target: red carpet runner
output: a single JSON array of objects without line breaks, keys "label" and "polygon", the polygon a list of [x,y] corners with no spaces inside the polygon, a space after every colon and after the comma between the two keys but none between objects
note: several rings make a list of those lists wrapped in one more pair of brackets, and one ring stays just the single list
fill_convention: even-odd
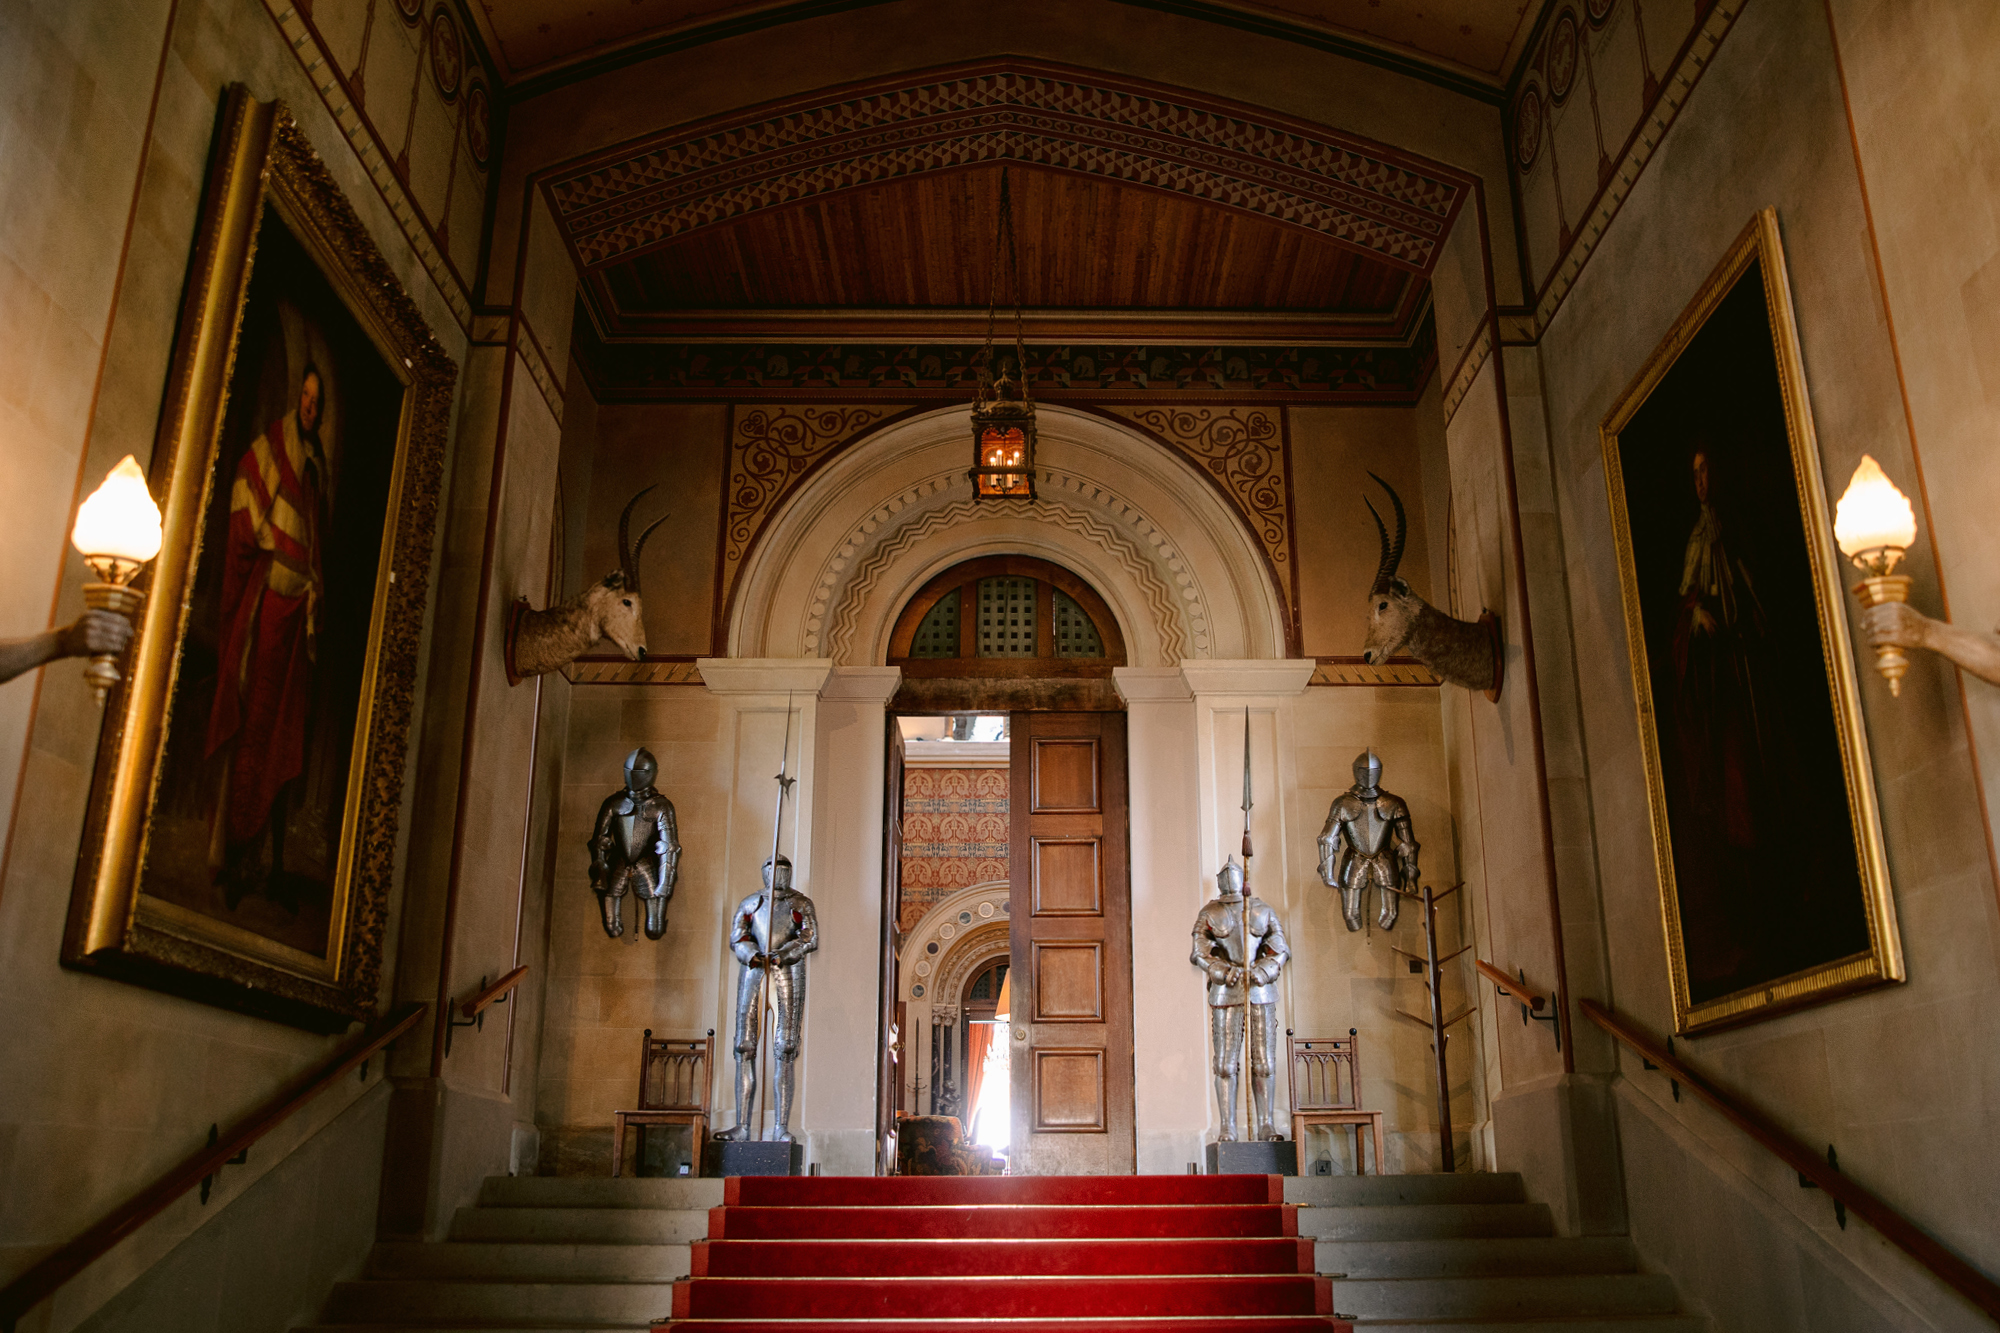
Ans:
[{"label": "red carpet runner", "polygon": [[711,1210],[708,1239],[693,1242],[691,1276],[675,1283],[671,1333],[907,1333],[940,1329],[1018,1333],[1351,1333],[1351,1325],[1331,1318],[1331,1284],[1313,1273],[1313,1242],[1297,1236],[1296,1207],[1282,1203],[1282,1178],[1140,1176],[995,1178],[739,1177],[726,1181],[725,1205]]}]

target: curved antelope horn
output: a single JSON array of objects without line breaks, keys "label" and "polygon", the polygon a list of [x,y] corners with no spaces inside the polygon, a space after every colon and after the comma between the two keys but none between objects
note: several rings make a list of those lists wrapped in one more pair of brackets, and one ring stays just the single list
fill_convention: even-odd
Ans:
[{"label": "curved antelope horn", "polygon": [[626,588],[635,593],[640,591],[640,558],[645,541],[668,516],[664,515],[643,529],[636,545],[630,541],[629,530],[632,511],[643,497],[657,487],[647,486],[634,495],[621,513],[618,528],[618,548],[620,567],[624,574]]},{"label": "curved antelope horn", "polygon": [[1407,532],[1406,512],[1400,498],[1393,488],[1378,475],[1371,471],[1367,474],[1386,491],[1392,504],[1396,520],[1395,538],[1392,542],[1380,514],[1370,500],[1364,499],[1377,526],[1381,544],[1381,559],[1371,590],[1371,595],[1385,591],[1394,577],[1405,548]]}]

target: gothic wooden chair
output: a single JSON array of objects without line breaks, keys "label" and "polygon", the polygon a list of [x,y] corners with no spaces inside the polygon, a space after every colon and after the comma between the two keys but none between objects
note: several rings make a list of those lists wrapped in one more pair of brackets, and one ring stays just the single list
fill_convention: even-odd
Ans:
[{"label": "gothic wooden chair", "polygon": [[1287,1029],[1288,1072],[1294,1141],[1303,1149],[1306,1130],[1313,1125],[1353,1127],[1356,1174],[1366,1174],[1362,1130],[1371,1127],[1376,1174],[1384,1173],[1383,1112],[1361,1109],[1358,1067],[1358,1031],[1351,1028],[1346,1038],[1298,1038]]},{"label": "gothic wooden chair", "polygon": [[643,1036],[638,1108],[615,1112],[611,1175],[618,1178],[622,1172],[627,1125],[650,1126],[688,1124],[692,1133],[694,1169],[698,1175],[709,1117],[712,1082],[713,1029],[703,1038],[655,1038],[649,1028]]}]

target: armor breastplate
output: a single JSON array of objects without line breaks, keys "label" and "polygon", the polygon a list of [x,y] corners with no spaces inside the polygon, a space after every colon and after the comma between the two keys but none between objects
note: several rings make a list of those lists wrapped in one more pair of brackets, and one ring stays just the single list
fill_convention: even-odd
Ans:
[{"label": "armor breastplate", "polygon": [[639,835],[642,816],[637,812],[635,802],[635,812],[616,816],[612,822],[618,836],[619,849],[623,858],[628,864],[638,859],[642,852]]},{"label": "armor breastplate", "polygon": [[758,952],[769,954],[796,938],[802,926],[803,915],[793,904],[794,893],[781,892],[773,894],[758,894],[758,906],[750,913],[752,937]]},{"label": "armor breastplate", "polygon": [[1392,822],[1382,811],[1380,797],[1373,799],[1359,798],[1360,809],[1346,824],[1355,849],[1365,855],[1377,855],[1385,849],[1389,841]]},{"label": "armor breastplate", "polygon": [[[1266,934],[1258,930],[1257,923],[1265,919],[1268,912],[1261,900],[1248,899],[1248,909],[1252,919],[1250,948],[1246,950],[1243,928],[1246,899],[1231,900],[1218,898],[1205,905],[1202,912],[1204,937],[1212,954],[1218,951],[1229,963],[1241,966],[1263,952]],[[1242,1004],[1244,995],[1241,986],[1225,986],[1212,983],[1208,988],[1210,1004]],[[1275,983],[1251,986],[1250,1001],[1256,1004],[1274,1003],[1277,998]]]}]

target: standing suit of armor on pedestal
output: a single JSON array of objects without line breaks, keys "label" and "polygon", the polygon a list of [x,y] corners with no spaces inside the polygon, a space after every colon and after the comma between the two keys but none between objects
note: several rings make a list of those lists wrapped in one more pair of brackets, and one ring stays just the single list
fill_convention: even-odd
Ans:
[{"label": "standing suit of armor on pedestal", "polygon": [[1343,918],[1349,931],[1361,931],[1364,894],[1373,885],[1380,895],[1377,923],[1386,931],[1396,924],[1400,903],[1399,887],[1413,892],[1419,883],[1418,844],[1413,834],[1408,809],[1403,799],[1379,788],[1383,765],[1371,748],[1353,761],[1354,785],[1333,802],[1319,838],[1321,876],[1324,883],[1341,890]]},{"label": "standing suit of armor on pedestal", "polygon": [[[1245,897],[1245,871],[1233,858],[1216,876],[1218,896],[1203,906],[1194,925],[1191,963],[1206,974],[1211,1033],[1212,1067],[1221,1122],[1219,1141],[1235,1141],[1240,1095],[1240,1057],[1244,1036],[1245,1000],[1243,987],[1246,970],[1249,982],[1251,1085],[1255,1120],[1251,1137],[1257,1141],[1283,1138],[1273,1128],[1271,1081],[1276,1062],[1276,982],[1290,955],[1281,922],[1274,910],[1253,895]],[[1244,937],[1246,922],[1250,942],[1247,948]]]},{"label": "standing suit of armor on pedestal", "polygon": [[805,956],[818,948],[815,908],[809,898],[792,888],[792,865],[781,855],[763,865],[764,889],[745,898],[736,909],[728,942],[739,963],[734,1046],[737,1076],[737,1124],[716,1138],[744,1142],[754,1137],[758,1085],[757,1060],[764,1011],[763,988],[768,971],[775,1011],[773,1050],[775,1068],[773,1129],[764,1136],[768,1142],[791,1142],[790,1122],[806,989]]},{"label": "standing suit of armor on pedestal", "polygon": [[603,930],[614,940],[624,934],[622,903],[627,894],[635,894],[644,908],[644,935],[653,941],[662,938],[667,924],[666,909],[675,887],[680,851],[674,806],[653,787],[658,765],[646,748],[634,749],[625,762],[626,787],[601,803],[590,845],[592,855],[590,879],[601,905]]}]

